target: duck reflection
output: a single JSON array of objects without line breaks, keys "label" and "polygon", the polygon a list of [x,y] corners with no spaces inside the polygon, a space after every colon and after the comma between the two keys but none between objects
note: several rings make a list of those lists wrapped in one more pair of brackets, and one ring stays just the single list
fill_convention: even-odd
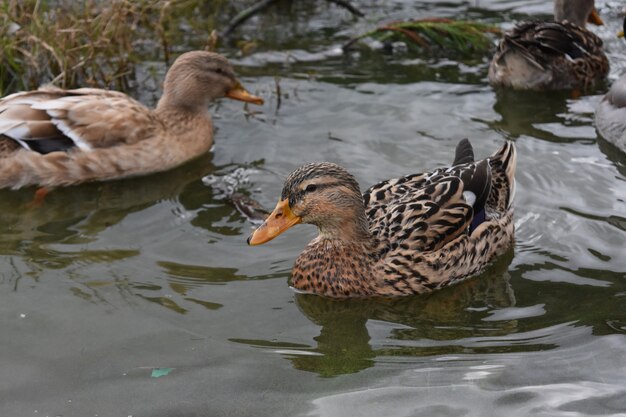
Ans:
[{"label": "duck reflection", "polygon": [[[29,205],[33,198],[34,189],[30,188],[16,191],[0,190],[0,209],[3,214],[0,219],[0,256],[4,256],[13,270],[12,274],[8,265],[3,270],[3,276],[11,275],[14,289],[18,288],[17,282],[23,277],[29,277],[36,281],[44,270],[69,268],[73,265],[106,264],[140,256],[140,250],[134,247],[97,249],[84,248],[87,244],[97,241],[103,231],[118,224],[131,214],[139,212],[165,200],[177,201],[182,192],[195,185],[206,191],[200,180],[203,175],[214,170],[210,155],[206,155],[172,171],[139,178],[88,184],[66,188],[55,189],[47,195],[42,205],[35,207]],[[114,268],[108,269],[107,283],[95,278],[89,288],[80,288],[76,296],[98,298],[96,291],[106,285],[114,285],[124,292],[128,289],[128,279],[122,274],[117,274]],[[71,267],[63,273],[72,278],[74,273]]]},{"label": "duck reflection", "polygon": [[[496,93],[496,101],[493,107],[494,111],[500,115],[501,119],[497,121],[490,121],[484,122],[492,129],[503,132],[510,138],[517,138],[521,136],[530,136],[550,142],[569,142],[580,137],[567,138],[567,131],[563,131],[563,126],[588,126],[591,120],[578,120],[570,115],[568,107],[568,99],[572,99],[572,93],[567,91],[559,92],[553,92],[548,95],[540,92],[499,89]],[[556,126],[551,130],[552,124]]]},{"label": "duck reflection", "polygon": [[598,136],[597,142],[600,150],[614,165],[620,174],[626,177],[626,153],[622,152],[619,148],[607,141],[600,136]]},{"label": "duck reflection", "polygon": [[39,206],[30,206],[35,189],[31,188],[14,191],[4,189],[0,191],[0,209],[3,215],[0,221],[0,232],[3,244],[0,253],[7,254],[14,250],[23,254],[23,242],[30,242],[30,247],[37,243],[46,243],[52,240],[60,241],[77,235],[79,228],[81,239],[89,241],[102,231],[118,223],[132,213],[143,210],[160,201],[170,199],[175,200],[189,184],[195,181],[199,183],[201,176],[215,169],[211,162],[211,155],[206,155],[188,164],[168,172],[138,178],[94,183],[55,189],[47,195],[45,201]]},{"label": "duck reflection", "polygon": [[[296,303],[306,317],[321,327],[320,334],[314,338],[318,346],[306,350],[303,355],[288,355],[295,369],[314,372],[326,377],[357,372],[373,366],[376,357],[387,356],[418,356],[469,351],[467,347],[458,346],[457,340],[479,334],[500,335],[507,334],[514,330],[517,324],[516,320],[493,322],[482,321],[488,310],[513,306],[515,302],[515,296],[509,283],[507,270],[513,256],[513,249],[479,276],[429,295],[387,299],[360,299],[334,300],[318,296],[297,294]],[[367,324],[371,319],[400,325],[394,328],[383,346],[372,346]],[[428,339],[439,343],[424,345],[414,341]]]}]

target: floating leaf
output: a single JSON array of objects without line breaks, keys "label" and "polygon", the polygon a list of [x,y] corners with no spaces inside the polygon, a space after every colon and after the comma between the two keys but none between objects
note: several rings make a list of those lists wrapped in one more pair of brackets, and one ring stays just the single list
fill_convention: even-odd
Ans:
[{"label": "floating leaf", "polygon": [[167,376],[170,372],[174,370],[174,368],[153,368],[152,370],[151,377],[156,378]]}]

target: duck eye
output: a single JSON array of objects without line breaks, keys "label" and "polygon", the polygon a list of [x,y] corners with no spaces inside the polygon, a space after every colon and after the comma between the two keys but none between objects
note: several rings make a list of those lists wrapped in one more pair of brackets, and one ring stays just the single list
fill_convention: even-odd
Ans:
[{"label": "duck eye", "polygon": [[312,192],[316,190],[317,189],[317,185],[313,184],[309,184],[305,189],[305,192]]},{"label": "duck eye", "polygon": [[217,68],[216,70],[215,68],[215,72],[219,74],[223,74],[224,72],[221,68]]}]

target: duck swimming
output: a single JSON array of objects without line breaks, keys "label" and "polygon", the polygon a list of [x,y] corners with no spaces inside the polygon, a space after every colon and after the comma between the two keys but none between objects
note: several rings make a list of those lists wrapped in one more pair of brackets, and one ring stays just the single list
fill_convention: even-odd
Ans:
[{"label": "duck swimming", "polygon": [[[626,73],[613,83],[608,93],[602,99],[599,103],[596,109],[595,118],[596,127],[599,133],[602,137],[622,151],[626,153]],[[624,30],[618,35],[623,38],[626,30],[626,18],[624,18],[623,26]]]},{"label": "duck swimming", "polygon": [[326,162],[305,164],[290,174],[284,185],[280,200],[272,213],[248,239],[250,245],[263,244],[300,222],[317,225],[319,234],[298,257],[292,271],[291,286],[298,291],[337,298],[379,296],[400,296],[430,292],[457,282],[478,273],[511,245],[514,231],[512,202],[515,188],[516,155],[514,146],[510,141],[491,156],[476,163],[470,142],[466,138],[459,143],[453,166],[379,182],[362,194],[354,177],[339,165]]},{"label": "duck swimming", "polygon": [[499,87],[506,87],[521,90],[553,90],[578,88],[587,89],[606,78],[609,70],[609,62],[603,50],[603,41],[585,27],[586,22],[602,25],[603,23],[594,7],[594,0],[556,0],[554,10],[554,22],[528,22],[519,24],[502,39],[491,62],[488,75],[490,84]]},{"label": "duck swimming", "polygon": [[193,51],[180,55],[166,74],[162,96],[155,109],[150,109],[121,92],[90,88],[68,90],[52,87],[44,87],[35,91],[21,92],[0,99],[0,188],[18,188],[30,185],[46,187],[63,186],[98,180],[107,180],[153,173],[168,170],[208,151],[213,143],[213,127],[208,108],[209,103],[221,97],[226,97],[261,105],[264,100],[248,93],[237,79],[230,63],[219,54],[203,51]]}]

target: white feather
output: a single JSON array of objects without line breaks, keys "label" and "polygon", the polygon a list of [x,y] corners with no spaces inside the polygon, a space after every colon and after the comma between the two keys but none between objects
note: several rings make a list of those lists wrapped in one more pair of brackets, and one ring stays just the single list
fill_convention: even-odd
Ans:
[{"label": "white feather", "polygon": [[17,127],[18,127],[24,123],[24,121],[20,120],[11,120],[3,119],[5,120],[0,119],[0,134],[4,134],[9,131]]},{"label": "white feather", "polygon": [[50,120],[64,135],[71,139],[78,148],[84,151],[88,151],[93,149],[93,147],[74,132],[66,123],[58,119],[54,118]]},{"label": "white feather", "polygon": [[463,192],[463,196],[466,201],[469,205],[473,206],[476,200],[476,196],[474,192],[468,190]]},{"label": "white feather", "polygon": [[4,131],[2,134],[7,136],[17,141],[27,138],[31,138],[30,131],[27,125],[23,121],[15,126],[9,129]]},{"label": "white feather", "polygon": [[26,141],[21,140],[19,139],[15,139],[14,137],[14,139],[19,145],[28,150],[32,150]]},{"label": "white feather", "polygon": [[32,104],[31,108],[38,110],[46,110],[46,111],[50,110],[67,109],[67,101],[62,98],[61,99],[57,99],[41,101]]}]

